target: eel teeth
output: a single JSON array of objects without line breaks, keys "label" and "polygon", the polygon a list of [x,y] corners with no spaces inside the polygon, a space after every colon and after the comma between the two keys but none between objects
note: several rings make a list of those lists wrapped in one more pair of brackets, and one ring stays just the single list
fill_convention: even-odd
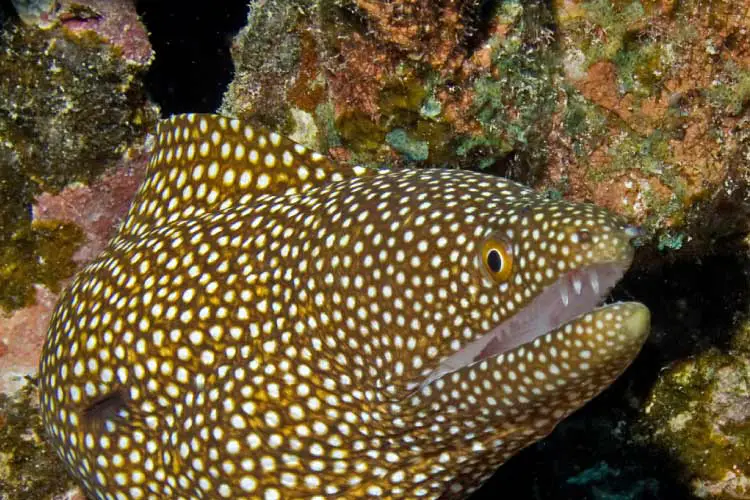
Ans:
[{"label": "eel teeth", "polygon": [[567,307],[569,302],[569,297],[567,287],[563,286],[562,285],[559,289],[561,298],[563,303],[563,305]]},{"label": "eel teeth", "polygon": [[599,279],[598,275],[595,270],[589,273],[589,280],[592,288],[595,294],[600,295]]},{"label": "eel teeth", "polygon": [[582,283],[580,279],[576,278],[572,279],[572,283],[574,290],[577,295],[580,295],[582,290]]}]

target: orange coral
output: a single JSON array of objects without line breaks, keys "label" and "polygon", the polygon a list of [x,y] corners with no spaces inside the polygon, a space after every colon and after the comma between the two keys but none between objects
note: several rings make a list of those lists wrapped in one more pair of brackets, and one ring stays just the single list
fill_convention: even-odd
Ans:
[{"label": "orange coral", "polygon": [[330,65],[336,65],[329,69],[328,81],[335,105],[335,115],[340,116],[350,110],[355,110],[363,112],[374,120],[379,119],[380,111],[378,103],[379,94],[385,84],[385,80],[393,71],[393,63],[388,53],[358,33],[353,33],[346,39],[341,41],[339,56],[335,62],[331,60]]},{"label": "orange coral", "polygon": [[462,0],[404,0],[385,2],[378,0],[357,0],[356,5],[366,16],[371,26],[378,34],[377,38],[382,41],[397,46],[399,50],[408,52],[410,57],[426,61],[435,68],[453,69],[459,67],[465,51],[461,45],[466,34],[464,19],[474,2]]},{"label": "orange coral", "polygon": [[[734,67],[739,71],[750,72],[750,51],[748,41],[750,0],[738,2],[648,2],[644,7],[645,14],[628,25],[616,56],[585,62],[582,75],[576,68],[567,72],[568,81],[605,116],[607,130],[582,153],[574,154],[570,143],[559,120],[553,137],[547,183],[566,182],[569,195],[576,199],[587,198],[644,222],[648,217],[658,229],[684,223],[698,201],[714,198],[725,189],[727,179],[739,173],[731,164],[740,145],[737,132],[743,118],[716,106],[708,96],[727,83],[727,68]],[[589,44],[597,46],[611,42],[617,30],[596,24],[591,1],[557,1],[562,40],[572,55]],[[653,140],[660,141],[658,152],[634,153],[652,165],[661,165],[652,170],[632,160],[629,164],[618,145],[626,135],[635,144],[640,140],[646,149]],[[645,54],[663,49],[670,64],[653,67]],[[622,84],[625,79],[634,79],[646,92],[637,93]],[[632,62],[643,56],[642,75],[634,74]],[[655,84],[639,82],[638,77],[654,78]],[[617,15],[619,7],[613,4],[613,15]]]}]

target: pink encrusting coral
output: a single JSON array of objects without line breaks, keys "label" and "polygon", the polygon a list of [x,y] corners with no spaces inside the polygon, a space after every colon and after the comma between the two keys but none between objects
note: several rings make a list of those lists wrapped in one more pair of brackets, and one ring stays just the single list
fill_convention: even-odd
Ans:
[{"label": "pink encrusting coral", "polygon": [[93,31],[101,37],[110,45],[122,51],[121,55],[126,61],[141,65],[148,64],[153,56],[153,51],[148,38],[148,32],[138,16],[132,1],[128,0],[60,0],[60,7],[57,12],[57,18],[70,33]]},{"label": "pink encrusting coral", "polygon": [[40,284],[35,289],[35,304],[11,313],[0,313],[0,393],[13,393],[25,385],[28,377],[36,373],[38,366],[38,360],[44,340],[52,309],[59,296]]},{"label": "pink encrusting coral", "polygon": [[[57,195],[46,193],[39,196],[33,210],[35,222],[49,221],[72,222],[84,231],[85,241],[75,254],[74,259],[77,264],[84,264],[101,251],[112,234],[119,221],[125,214],[145,171],[145,163],[142,157],[138,156],[131,161],[125,160],[116,168],[108,172],[89,186],[81,184],[70,186]],[[35,303],[11,313],[5,312],[0,313],[0,393],[13,393],[26,384],[26,378],[36,373],[40,354],[52,309],[58,298],[58,293],[42,285],[35,285]]]},{"label": "pink encrusting coral", "polygon": [[84,231],[86,239],[83,245],[77,249],[73,257],[75,262],[81,264],[86,263],[103,249],[120,219],[125,213],[145,173],[145,158],[137,152],[133,159],[123,159],[117,167],[107,172],[91,185],[76,184],[68,187],[58,194],[44,193],[38,197],[33,209],[34,220],[61,220],[73,222]]}]

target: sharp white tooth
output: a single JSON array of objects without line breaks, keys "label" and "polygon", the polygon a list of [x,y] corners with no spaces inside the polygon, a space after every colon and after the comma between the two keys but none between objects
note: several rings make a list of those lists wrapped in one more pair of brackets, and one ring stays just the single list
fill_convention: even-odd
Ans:
[{"label": "sharp white tooth", "polygon": [[589,280],[592,288],[595,293],[595,294],[599,295],[600,292],[598,275],[595,270],[589,273]]},{"label": "sharp white tooth", "polygon": [[580,279],[576,278],[575,277],[572,281],[573,286],[574,290],[577,295],[580,295],[582,290],[582,283]]},{"label": "sharp white tooth", "polygon": [[568,291],[566,287],[563,286],[559,288],[561,298],[564,306],[568,307],[569,300]]}]

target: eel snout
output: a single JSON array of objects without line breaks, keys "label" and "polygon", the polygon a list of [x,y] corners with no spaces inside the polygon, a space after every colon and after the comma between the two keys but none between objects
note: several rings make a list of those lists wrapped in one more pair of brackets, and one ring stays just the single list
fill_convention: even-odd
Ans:
[{"label": "eel snout", "polygon": [[[567,328],[576,328],[593,320],[596,327],[613,333],[612,343],[619,342],[618,330],[629,330],[611,317],[611,306],[595,309],[606,301],[611,290],[621,279],[631,264],[633,257],[632,241],[637,235],[630,226],[612,224],[613,229],[601,234],[586,232],[586,241],[581,243],[580,253],[588,252],[587,261],[558,273],[556,278],[514,314],[443,360],[422,383],[422,387],[443,376],[479,362],[492,359],[504,353],[508,354],[549,334],[560,334]],[[620,305],[619,309],[612,310],[636,314],[645,326],[645,333],[642,328],[636,328],[636,338],[643,342],[642,336],[648,331],[648,310],[643,305]]]}]

